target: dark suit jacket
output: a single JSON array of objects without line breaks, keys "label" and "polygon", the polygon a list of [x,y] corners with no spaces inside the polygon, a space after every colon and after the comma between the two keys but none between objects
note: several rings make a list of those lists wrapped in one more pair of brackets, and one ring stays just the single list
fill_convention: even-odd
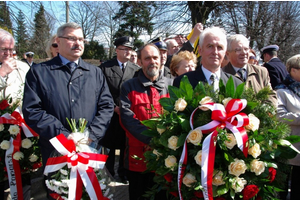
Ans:
[{"label": "dark suit jacket", "polygon": [[[190,82],[193,87],[194,88],[195,88],[197,84],[201,81],[201,82],[208,83],[203,72],[201,68],[201,66],[198,66],[195,71],[188,72],[182,75],[175,78],[173,84],[173,86],[179,87],[180,86],[180,82],[183,76],[186,74]],[[226,84],[230,76],[232,76],[234,81],[235,87],[236,87],[243,82],[239,79],[229,74],[224,72],[221,69],[221,79],[223,80],[224,84]]]},{"label": "dark suit jacket", "polygon": [[268,70],[270,78],[271,85],[274,90],[276,86],[284,80],[288,73],[285,66],[280,59],[276,57],[276,58],[271,59],[268,63],[264,63],[263,67],[264,66]]},{"label": "dark suit jacket", "polygon": [[[104,63],[99,66],[102,70],[106,78],[111,94],[112,94],[115,106],[119,106],[120,96],[120,89],[122,84],[136,75],[137,71],[142,68],[137,65],[129,61],[127,63],[125,68],[124,75],[118,63],[117,58],[108,61]],[[102,141],[102,145],[109,148],[122,148],[125,143],[125,132],[122,128],[119,123],[119,115],[115,112],[112,118],[111,122],[103,140]]]}]

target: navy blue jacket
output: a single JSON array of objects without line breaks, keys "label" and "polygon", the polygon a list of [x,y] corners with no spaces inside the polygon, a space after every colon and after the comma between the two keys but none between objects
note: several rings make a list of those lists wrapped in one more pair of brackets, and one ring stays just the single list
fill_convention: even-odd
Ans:
[{"label": "navy blue jacket", "polygon": [[31,67],[26,76],[23,101],[23,113],[26,123],[35,131],[40,135],[39,143],[41,147],[44,165],[54,148],[48,140],[62,133],[67,136],[72,132],[67,122],[66,118],[73,119],[85,118],[88,122],[87,126],[90,132],[89,138],[98,143],[102,138],[108,126],[113,113],[114,105],[113,100],[106,82],[106,80],[100,68],[87,63],[80,59],[76,69],[72,74],[67,65],[63,65],[61,59],[57,56],[51,60]]},{"label": "navy blue jacket", "polygon": [[264,65],[262,66],[266,67],[269,73],[270,80],[272,88],[275,89],[275,87],[283,81],[288,74],[286,67],[278,57],[271,59],[268,63],[264,63]]}]

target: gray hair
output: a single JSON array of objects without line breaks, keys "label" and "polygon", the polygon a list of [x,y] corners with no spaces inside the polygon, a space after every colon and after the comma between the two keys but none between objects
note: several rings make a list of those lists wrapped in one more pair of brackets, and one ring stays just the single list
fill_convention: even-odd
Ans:
[{"label": "gray hair", "polygon": [[64,35],[65,29],[69,28],[76,29],[82,29],[82,27],[76,23],[72,22],[68,22],[70,23],[66,23],[60,26],[57,31],[57,37],[60,37]]},{"label": "gray hair", "polygon": [[224,47],[225,49],[223,50],[226,50],[227,46],[226,32],[223,28],[217,27],[207,27],[209,28],[205,28],[203,32],[200,34],[199,41],[199,45],[202,49],[203,46],[202,46],[204,42],[205,37],[208,35],[217,36],[223,41],[225,46]]},{"label": "gray hair", "polygon": [[15,41],[13,37],[9,32],[5,30],[0,28],[0,42],[5,42],[3,41],[11,40],[15,45]]},{"label": "gray hair", "polygon": [[286,63],[286,67],[288,72],[290,73],[292,68],[299,69],[300,69],[300,54],[296,54],[298,55],[295,55],[288,59]]},{"label": "gray hair", "polygon": [[235,42],[242,42],[243,44],[247,44],[249,47],[249,41],[244,35],[240,34],[234,34],[236,35],[231,35],[227,37],[227,51],[233,51],[232,47],[232,43]]},{"label": "gray hair", "polygon": [[47,45],[45,51],[48,57],[48,58],[52,58],[51,52],[51,48],[52,44],[55,40],[57,36],[56,34],[54,35],[48,40]]},{"label": "gray hair", "polygon": [[156,48],[159,53],[160,56],[160,51],[158,47],[152,43],[149,43],[144,45],[138,49],[137,54],[138,59],[141,59],[141,53],[144,48],[148,46],[151,46],[155,48],[155,50]]}]

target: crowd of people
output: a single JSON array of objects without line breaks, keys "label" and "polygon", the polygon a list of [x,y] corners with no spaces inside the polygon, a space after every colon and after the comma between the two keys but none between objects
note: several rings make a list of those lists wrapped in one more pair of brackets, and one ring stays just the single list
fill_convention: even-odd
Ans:
[{"label": "crowd of people", "polygon": [[[183,76],[187,76],[193,88],[201,81],[213,86],[216,92],[219,88],[219,81],[228,82],[229,76],[233,78],[235,87],[244,82],[247,88],[251,88],[256,92],[266,87],[272,91],[269,95],[269,103],[277,109],[278,118],[291,126],[291,134],[299,135],[300,109],[300,55],[296,55],[290,58],[285,65],[277,56],[279,49],[278,45],[269,45],[261,49],[261,57],[264,63],[260,65],[255,51],[249,47],[249,41],[244,35],[238,34],[228,36],[223,28],[215,27],[209,27],[204,29],[202,24],[198,23],[194,26],[192,36],[180,48],[175,39],[168,39],[156,38],[135,51],[132,38],[128,36],[119,37],[114,41],[116,57],[106,62],[101,61],[98,67],[89,64],[81,59],[84,49],[84,39],[82,29],[78,24],[70,22],[59,27],[56,34],[50,38],[46,50],[49,60],[45,62],[37,64],[33,62],[33,52],[26,52],[26,63],[13,58],[15,42],[11,34],[0,28],[0,82],[1,98],[10,97],[23,100],[22,110],[25,121],[39,136],[39,141],[44,167],[51,153],[54,149],[48,140],[62,133],[69,139],[73,139],[72,131],[66,119],[74,119],[85,118],[88,122],[87,126],[89,131],[89,145],[99,150],[104,148],[108,149],[108,157],[106,166],[111,175],[123,183],[129,182],[129,200],[143,199],[143,195],[153,184],[154,173],[145,173],[146,167],[143,154],[150,150],[149,143],[151,138],[141,133],[148,128],[140,122],[156,116],[163,111],[159,103],[160,98],[169,96],[168,89],[169,84],[178,87]],[[300,154],[289,163],[292,169],[291,176],[291,200],[297,199],[299,195],[299,183],[297,179],[300,172]],[[114,169],[116,148],[120,150],[120,156],[117,173]],[[197,58],[193,50],[198,37],[198,52],[201,58]],[[162,190],[154,199],[167,199]],[[30,190],[24,191],[24,199],[30,199]],[[299,143],[295,146],[300,149]],[[3,193],[4,183],[1,189]]]}]

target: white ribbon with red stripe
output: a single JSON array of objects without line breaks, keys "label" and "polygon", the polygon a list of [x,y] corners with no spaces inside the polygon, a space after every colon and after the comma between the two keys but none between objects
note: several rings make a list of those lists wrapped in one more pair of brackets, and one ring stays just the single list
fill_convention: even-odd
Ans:
[{"label": "white ribbon with red stripe", "polygon": [[59,153],[64,155],[60,157],[48,158],[46,166],[44,172],[45,175],[52,172],[56,171],[62,168],[67,164],[69,169],[71,168],[70,178],[69,193],[68,200],[80,200],[82,193],[82,184],[84,185],[90,198],[96,200],[100,200],[104,199],[99,182],[98,183],[97,177],[93,169],[103,169],[105,162],[107,158],[107,155],[98,154],[94,153],[88,153],[84,152],[78,153],[76,151],[76,147],[73,140],[68,140],[62,133],[50,140],[51,143]]},{"label": "white ribbon with red stripe", "polygon": [[[212,182],[213,172],[214,166],[216,145],[217,137],[218,133],[217,128],[222,129],[227,128],[234,134],[237,141],[237,145],[243,152],[246,158],[248,153],[248,137],[246,131],[243,127],[249,124],[249,120],[248,116],[244,113],[240,113],[246,106],[248,102],[244,99],[231,99],[224,108],[223,104],[213,103],[208,103],[201,106],[209,109],[212,111],[211,122],[199,127],[203,134],[209,134],[203,142],[202,149],[202,153],[201,182],[204,189],[204,198],[211,200],[213,199]],[[185,169],[185,165],[187,164],[187,142],[185,141],[182,154],[179,162],[178,175],[178,186],[179,196],[182,200],[181,188],[182,180]],[[193,119],[196,112],[199,108],[198,106],[192,113],[190,117],[190,126],[193,131]],[[189,134],[187,134],[186,141],[189,136]]]}]

